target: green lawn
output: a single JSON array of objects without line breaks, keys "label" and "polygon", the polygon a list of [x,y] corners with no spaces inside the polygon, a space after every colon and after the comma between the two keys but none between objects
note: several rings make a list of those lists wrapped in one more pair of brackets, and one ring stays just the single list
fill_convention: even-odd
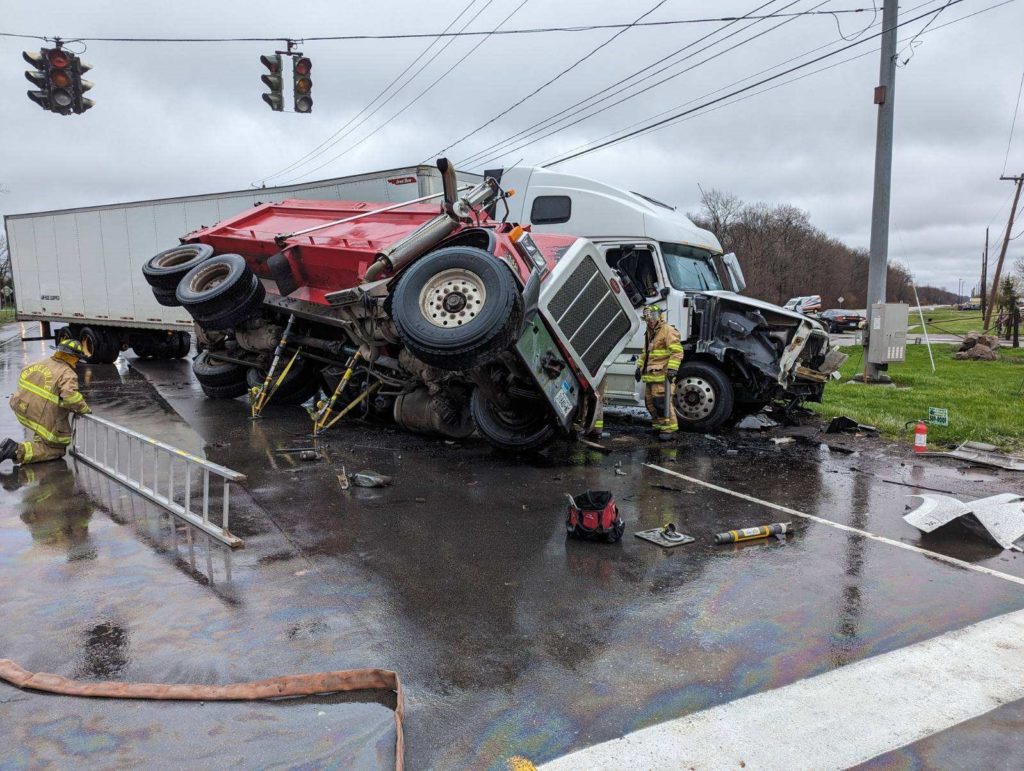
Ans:
[{"label": "green lawn", "polygon": [[14,320],[15,313],[14,308],[4,308],[0,310],[0,323],[6,323]]},{"label": "green lawn", "polygon": [[[962,311],[946,308],[923,312],[929,335],[944,335],[951,334],[963,336],[970,331],[982,331],[983,321],[981,311]],[[922,335],[920,316],[916,310],[910,311],[908,334],[911,338]],[[994,326],[997,314],[994,312],[991,322]]]},{"label": "green lawn", "polygon": [[993,362],[953,360],[954,345],[932,345],[937,371],[932,374],[926,345],[912,345],[907,347],[907,361],[889,366],[889,373],[897,387],[871,386],[850,382],[850,378],[863,369],[863,349],[859,347],[844,348],[851,356],[841,370],[842,380],[830,382],[826,387],[822,404],[808,405],[825,418],[846,415],[860,422],[878,427],[884,435],[912,442],[912,428],[905,428],[905,422],[927,418],[928,407],[948,408],[949,412],[949,427],[929,425],[929,445],[951,445],[966,440],[984,441],[1009,449],[1024,449],[1024,349],[1000,349],[1001,360]]}]

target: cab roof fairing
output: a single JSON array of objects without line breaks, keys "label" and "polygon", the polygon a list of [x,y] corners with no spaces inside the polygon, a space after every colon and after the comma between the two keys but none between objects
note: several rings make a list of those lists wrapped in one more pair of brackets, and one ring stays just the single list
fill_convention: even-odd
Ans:
[{"label": "cab roof fairing", "polygon": [[[691,220],[678,210],[659,205],[644,197],[586,177],[568,174],[538,167],[515,167],[502,174],[501,186],[527,190],[531,196],[548,195],[568,195],[574,199],[573,215],[567,225],[593,239],[642,236],[653,240],[685,244],[709,250],[717,255],[724,253],[720,243],[712,232],[697,227]],[[576,200],[588,199],[586,215],[577,216]],[[546,226],[534,226],[542,233]],[[529,212],[523,212],[523,219],[528,220]]]}]

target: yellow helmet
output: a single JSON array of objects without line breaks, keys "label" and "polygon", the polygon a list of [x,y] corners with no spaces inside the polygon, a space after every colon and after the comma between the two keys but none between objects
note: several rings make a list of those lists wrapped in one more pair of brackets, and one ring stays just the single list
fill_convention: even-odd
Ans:
[{"label": "yellow helmet", "polygon": [[56,350],[59,352],[68,354],[75,357],[83,357],[84,353],[82,345],[79,341],[72,338],[66,338],[57,345]]},{"label": "yellow helmet", "polygon": [[657,319],[666,311],[658,304],[652,304],[645,307],[642,314],[644,318]]}]

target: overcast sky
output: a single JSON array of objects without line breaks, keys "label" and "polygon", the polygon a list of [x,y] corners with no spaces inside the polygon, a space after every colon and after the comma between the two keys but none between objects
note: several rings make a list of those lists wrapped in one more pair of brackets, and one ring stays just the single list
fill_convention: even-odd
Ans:
[{"label": "overcast sky", "polygon": [[[28,99],[21,51],[38,42],[0,37],[0,214],[245,188],[269,176],[268,184],[339,176],[433,160],[434,154],[514,104],[613,35],[614,30],[493,37],[467,57],[480,38],[458,38],[382,108],[312,162],[271,178],[339,131],[430,44],[430,40],[306,42],[301,49],[313,59],[314,113],[273,113],[261,99],[259,54],[273,52],[275,43],[160,44],[88,42],[95,107],[83,117],[46,113]],[[745,200],[793,204],[807,210],[817,226],[855,247],[868,247],[877,107],[871,103],[879,67],[876,38],[798,74],[862,53],[862,58],[561,165],[560,169],[636,190],[692,211],[698,208],[699,185],[730,191]],[[1001,0],[966,0],[945,10],[913,47],[913,58],[898,70],[890,258],[907,264],[919,281],[957,289],[958,278],[976,284],[986,225],[994,243],[1005,224],[1013,184],[1000,180],[1024,61],[1024,3],[1019,0],[947,27],[940,27]],[[575,120],[558,133],[485,165],[535,164],[690,101],[821,46],[816,56],[844,45],[833,16],[807,16],[770,30],[779,20],[762,21],[721,43],[740,23],[720,31],[725,22],[631,29],[566,75],[446,153],[457,162],[689,45],[656,80],[671,75],[762,31],[764,35],[588,120]],[[437,32],[449,25],[471,0],[306,2],[88,2],[53,4],[0,0],[0,32],[89,37],[254,37]],[[629,22],[657,5],[656,0],[597,4],[590,0],[527,0],[503,29]],[[664,1],[646,21],[748,14],[766,0]],[[476,0],[452,29],[492,30],[523,0]],[[871,0],[775,0],[763,12],[871,7]],[[1005,173],[1024,173],[1024,113],[1021,114]],[[851,39],[873,22],[870,12],[840,16],[841,33]],[[943,6],[946,0],[908,1],[900,9],[904,20]],[[426,95],[353,149],[452,66],[458,65]],[[929,17],[900,29],[905,41],[922,28]],[[1024,255],[1024,238],[1011,243],[1010,259]],[[650,80],[600,105],[604,107],[654,82]],[[863,39],[879,30],[880,15]],[[421,64],[445,44],[433,46]]]}]

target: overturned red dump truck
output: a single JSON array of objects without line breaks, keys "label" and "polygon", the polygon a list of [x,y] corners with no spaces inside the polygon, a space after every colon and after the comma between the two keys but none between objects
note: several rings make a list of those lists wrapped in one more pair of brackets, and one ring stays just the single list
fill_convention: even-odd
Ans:
[{"label": "overturned red dump truck", "polygon": [[306,403],[322,390],[324,396],[310,412],[317,432],[351,411],[393,421],[412,431],[462,438],[476,430],[496,447],[513,450],[537,449],[558,435],[589,429],[595,417],[597,390],[607,368],[637,330],[640,322],[618,280],[589,240],[561,235],[537,235],[499,216],[507,194],[493,179],[459,190],[453,167],[441,159],[444,194],[390,206],[360,202],[292,200],[259,205],[242,214],[184,236],[182,244],[153,256],[143,269],[159,303],[182,305],[197,322],[201,350],[192,367],[207,396],[232,399],[248,392],[255,402]]}]

